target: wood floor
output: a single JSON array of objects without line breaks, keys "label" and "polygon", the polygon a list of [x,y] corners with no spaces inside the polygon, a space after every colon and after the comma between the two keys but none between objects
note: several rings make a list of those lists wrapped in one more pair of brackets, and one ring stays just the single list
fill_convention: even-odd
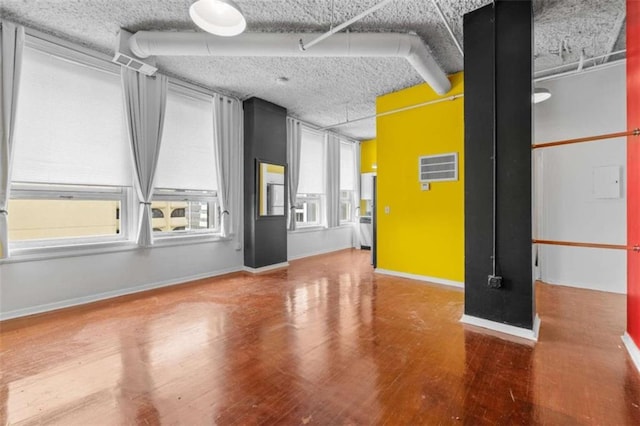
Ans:
[{"label": "wood floor", "polygon": [[537,310],[543,320],[539,342],[534,346],[491,336],[458,322],[463,310],[463,294],[459,290],[374,274],[365,251],[346,251],[293,262],[290,268],[258,276],[237,274],[0,324],[0,424],[116,425],[125,424],[242,425],[265,424],[317,425],[526,424],[568,425],[573,424],[640,425],[640,378],[619,340],[625,329],[625,296],[538,284]]}]

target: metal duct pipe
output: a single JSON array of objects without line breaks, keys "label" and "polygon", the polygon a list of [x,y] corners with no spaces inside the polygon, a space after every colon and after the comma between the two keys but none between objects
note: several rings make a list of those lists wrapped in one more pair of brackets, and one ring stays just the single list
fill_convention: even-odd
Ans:
[{"label": "metal duct pipe", "polygon": [[429,49],[417,35],[392,33],[337,33],[307,51],[300,51],[299,40],[313,35],[308,33],[245,33],[228,39],[205,33],[187,32],[162,32],[138,31],[129,40],[129,47],[134,54],[142,59],[151,56],[214,56],[237,57],[404,57],[415,69],[418,74],[440,95],[446,94],[450,89],[451,85],[446,75],[433,58]]}]

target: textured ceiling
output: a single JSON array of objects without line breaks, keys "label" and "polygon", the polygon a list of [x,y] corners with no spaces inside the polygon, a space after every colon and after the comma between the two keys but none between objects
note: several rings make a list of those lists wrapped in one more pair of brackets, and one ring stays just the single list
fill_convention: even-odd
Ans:
[{"label": "textured ceiling", "polygon": [[[422,81],[413,69],[404,59],[382,58],[267,58],[163,57],[156,60],[162,71],[243,99],[256,96],[288,108],[291,115],[320,126],[326,126],[375,114],[375,96],[401,89]],[[196,30],[187,13],[192,0],[0,0],[0,14],[4,18],[113,55],[117,31],[122,27],[134,32],[140,30]],[[557,67],[580,60],[581,54],[587,59],[625,48],[624,26],[625,0],[534,0],[535,71],[556,67],[555,72],[570,69]],[[381,0],[236,0],[243,10],[248,22],[247,32],[323,32],[376,4]],[[422,37],[445,72],[450,73],[462,70],[463,60],[441,21],[431,0],[397,0],[349,27],[351,31],[414,32]],[[458,39],[462,44],[462,14],[492,2],[490,0],[437,0]],[[339,132],[358,139],[375,137],[375,120],[368,120],[336,128]],[[276,83],[277,77],[286,77],[290,80],[285,84]]]}]

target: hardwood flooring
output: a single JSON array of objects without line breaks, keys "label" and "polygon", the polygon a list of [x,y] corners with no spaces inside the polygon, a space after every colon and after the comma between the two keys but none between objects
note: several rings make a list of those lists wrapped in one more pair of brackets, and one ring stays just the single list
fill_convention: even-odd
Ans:
[{"label": "hardwood flooring", "polygon": [[235,274],[22,319],[0,322],[0,424],[118,425],[123,424],[245,425],[264,424],[317,425],[420,425],[568,424],[640,425],[640,377],[619,340],[625,329],[625,296],[537,284],[537,307],[543,323],[537,345],[494,337],[458,322],[464,308],[462,291],[373,273],[366,252],[351,250],[292,262],[289,268],[262,275]]}]

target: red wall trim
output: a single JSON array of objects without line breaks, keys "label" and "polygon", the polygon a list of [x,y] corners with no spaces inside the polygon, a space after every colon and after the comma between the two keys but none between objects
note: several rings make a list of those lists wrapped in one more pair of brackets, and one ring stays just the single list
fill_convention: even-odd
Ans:
[{"label": "red wall trim", "polygon": [[[632,129],[640,127],[640,0],[627,0],[627,32],[626,36],[627,48],[627,129]],[[627,145],[627,244],[632,246],[640,243],[640,142],[637,137],[629,136]],[[627,331],[638,347],[640,342],[640,253],[628,251],[628,262]]]}]

